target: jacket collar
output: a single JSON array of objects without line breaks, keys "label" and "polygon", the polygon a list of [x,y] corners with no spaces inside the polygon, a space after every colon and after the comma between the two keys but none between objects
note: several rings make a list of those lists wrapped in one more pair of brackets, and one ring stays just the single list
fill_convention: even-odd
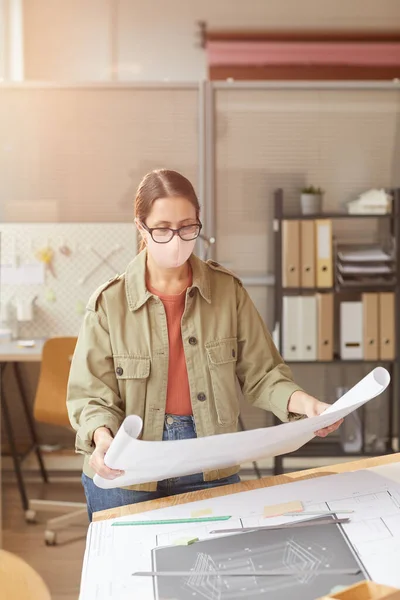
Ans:
[{"label": "jacket collar", "polygon": [[[125,275],[125,285],[128,304],[130,310],[135,311],[144,305],[152,295],[147,289],[146,284],[146,272],[147,250],[143,249],[127,267]],[[192,285],[189,289],[197,288],[204,299],[211,304],[211,293],[209,269],[205,262],[196,256],[192,254],[189,260],[192,270],[193,276]]]}]

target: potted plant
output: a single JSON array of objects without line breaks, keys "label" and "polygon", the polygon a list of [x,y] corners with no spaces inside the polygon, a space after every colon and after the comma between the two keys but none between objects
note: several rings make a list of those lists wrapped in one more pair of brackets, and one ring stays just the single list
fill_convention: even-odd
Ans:
[{"label": "potted plant", "polygon": [[301,209],[303,214],[313,214],[322,212],[322,200],[324,192],[321,188],[312,186],[308,186],[301,189]]}]

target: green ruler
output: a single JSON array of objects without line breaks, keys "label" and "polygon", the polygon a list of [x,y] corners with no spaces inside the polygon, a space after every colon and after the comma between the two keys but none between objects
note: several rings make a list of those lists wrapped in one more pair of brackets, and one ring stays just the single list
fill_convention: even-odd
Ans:
[{"label": "green ruler", "polygon": [[232,518],[230,516],[217,516],[213,517],[202,517],[194,518],[172,519],[159,520],[137,521],[117,521],[111,524],[113,526],[134,526],[157,525],[182,524],[189,523],[203,523],[219,521],[226,521]]}]

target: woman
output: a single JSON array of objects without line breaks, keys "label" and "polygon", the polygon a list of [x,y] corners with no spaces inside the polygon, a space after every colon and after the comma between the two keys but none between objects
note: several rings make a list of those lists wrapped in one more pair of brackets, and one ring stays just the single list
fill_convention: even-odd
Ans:
[{"label": "woman", "polygon": [[[139,186],[135,203],[135,222],[142,239],[141,253],[128,265],[125,273],[112,279],[96,291],[89,301],[71,366],[67,402],[71,423],[77,432],[76,450],[86,455],[82,477],[90,520],[93,511],[240,481],[236,467],[133,486],[128,488],[100,489],[92,481],[95,473],[111,480],[122,474],[105,466],[104,456],[126,415],[136,414],[143,418],[143,440],[176,440],[236,431],[239,413],[236,383],[238,379],[245,398],[254,405],[271,411],[283,421],[320,414],[328,406],[304,392],[293,382],[289,368],[284,364],[248,294],[237,277],[213,261],[204,262],[192,254],[201,227],[199,203],[191,183],[176,171],[158,170],[146,175]],[[338,427],[338,423],[317,433],[323,437]]]}]

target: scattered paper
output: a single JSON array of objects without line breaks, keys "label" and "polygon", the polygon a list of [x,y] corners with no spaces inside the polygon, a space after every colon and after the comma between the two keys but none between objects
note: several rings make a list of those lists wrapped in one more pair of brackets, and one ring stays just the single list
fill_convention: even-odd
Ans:
[{"label": "scattered paper", "polygon": [[283,515],[284,513],[293,512],[299,512],[303,511],[303,505],[301,501],[297,501],[290,502],[272,505],[266,506],[264,508],[264,518],[274,517]]},{"label": "scattered paper", "polygon": [[373,248],[359,249],[344,251],[338,251],[338,257],[341,261],[346,262],[374,262],[389,261],[391,258],[391,256],[378,247]]},{"label": "scattered paper", "polygon": [[128,416],[122,424],[105,456],[105,462],[110,468],[123,470],[125,474],[113,480],[106,480],[96,474],[93,479],[97,486],[106,489],[131,485],[230,467],[295,451],[313,438],[316,431],[333,424],[383,392],[389,384],[390,376],[387,370],[382,367],[377,367],[320,415],[286,423],[274,427],[175,441],[145,441],[138,439],[142,429],[142,419],[135,415]]},{"label": "scattered paper", "polygon": [[383,189],[372,189],[363,193],[356,199],[348,202],[347,206],[349,214],[386,214],[391,212],[392,200],[392,196]]},{"label": "scattered paper", "polygon": [[365,265],[343,265],[339,263],[338,267],[341,272],[345,274],[364,275],[384,274],[388,274],[392,273],[392,269],[387,265],[363,266]]},{"label": "scattered paper", "polygon": [[21,347],[34,347],[35,345],[35,340],[18,340],[17,345]]}]

